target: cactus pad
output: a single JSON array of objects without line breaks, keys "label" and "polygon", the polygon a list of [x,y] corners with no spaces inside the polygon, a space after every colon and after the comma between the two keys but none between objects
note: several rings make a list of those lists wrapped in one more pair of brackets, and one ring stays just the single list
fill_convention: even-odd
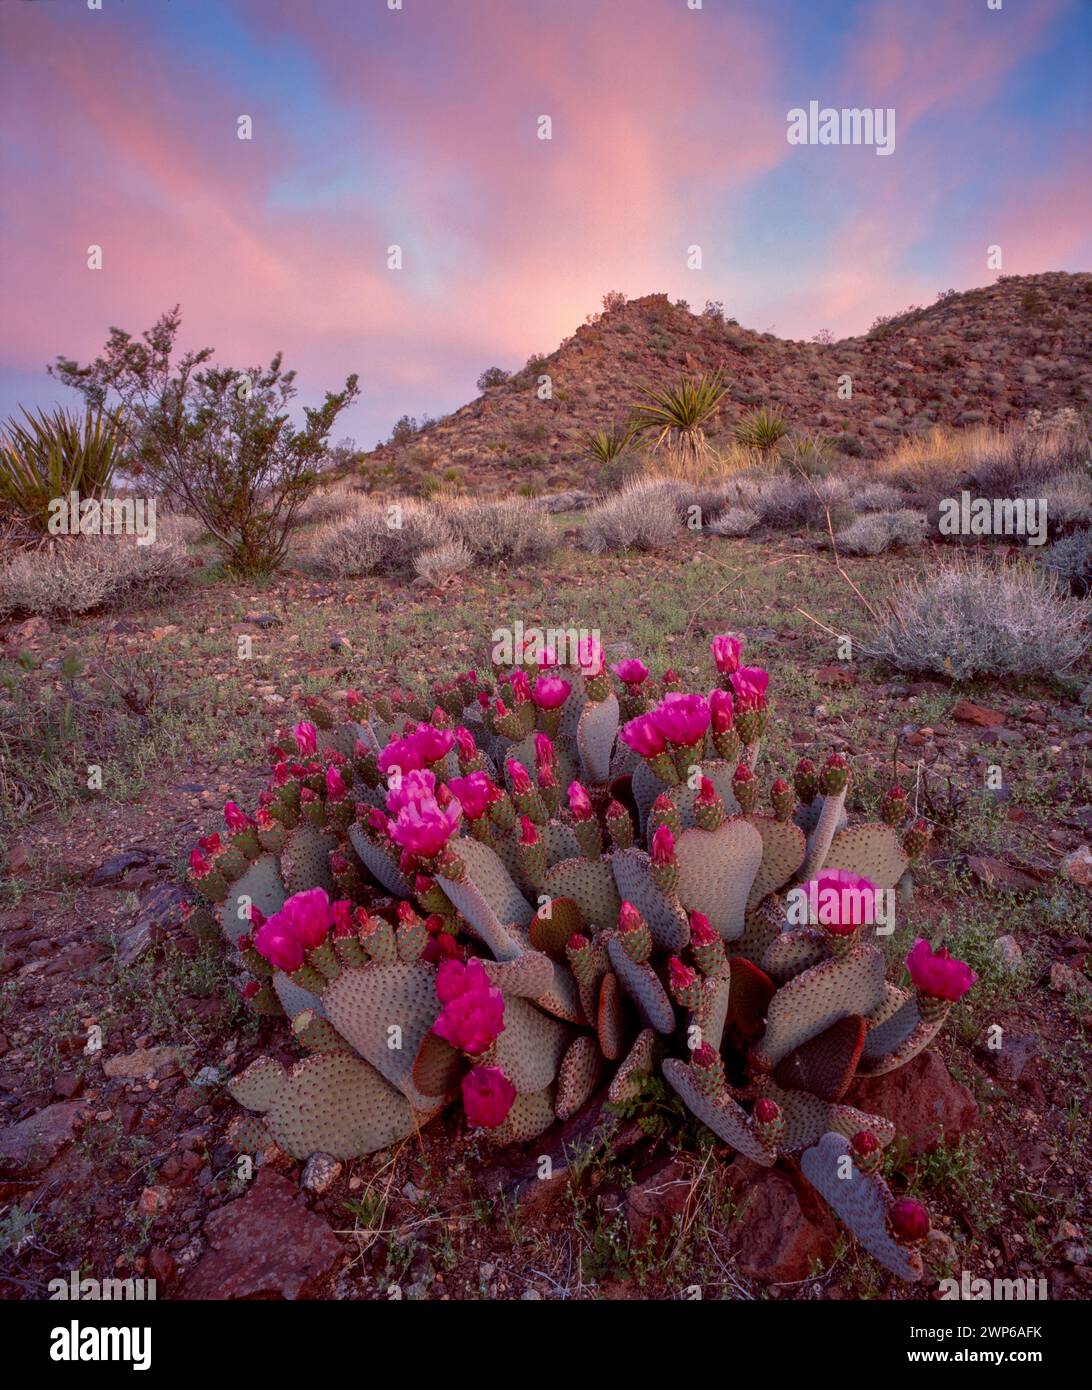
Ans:
[{"label": "cactus pad", "polygon": [[565,946],[572,935],[583,932],[585,924],[578,904],[572,898],[556,897],[539,909],[533,917],[529,927],[530,941],[535,950],[543,952],[554,960],[565,961]]},{"label": "cactus pad", "polygon": [[518,1094],[507,1116],[498,1128],[481,1130],[485,1138],[497,1145],[525,1143],[539,1136],[555,1123],[554,1090],[551,1086],[536,1092]]},{"label": "cactus pad", "polygon": [[577,722],[576,737],[584,778],[592,785],[598,785],[606,782],[610,772],[610,759],[619,723],[619,708],[616,696],[612,694],[599,703],[586,703]]},{"label": "cactus pad", "polygon": [[795,825],[764,816],[750,816],[746,819],[762,836],[762,859],[748,897],[747,908],[752,909],[770,893],[778,890],[792,878],[803,862],[806,850],[806,842],[803,832]]},{"label": "cactus pad", "polygon": [[430,1098],[445,1098],[454,1094],[469,1063],[452,1045],[435,1033],[429,1032],[422,1041],[413,1065],[412,1080],[419,1093]]},{"label": "cactus pad", "polygon": [[676,1022],[673,1006],[667,993],[654,970],[649,965],[639,965],[630,959],[617,935],[612,934],[608,939],[607,947],[611,965],[622,987],[637,1004],[643,1019],[658,1032],[668,1035],[674,1031]]},{"label": "cactus pad", "polygon": [[851,1145],[842,1135],[828,1132],[801,1156],[801,1167],[804,1174],[867,1251],[885,1268],[900,1278],[911,1281],[919,1279],[923,1273],[920,1255],[895,1241],[887,1227],[887,1211],[892,1199],[889,1189],[879,1176],[862,1174],[853,1161]]},{"label": "cactus pad", "polygon": [[337,837],[304,822],[299,824],[287,835],[281,854],[281,872],[288,896],[316,887],[321,887],[329,893],[333,891],[333,882],[329,867],[329,853],[339,845]]},{"label": "cactus pad", "polygon": [[592,1095],[604,1070],[603,1058],[594,1039],[585,1033],[573,1040],[565,1053],[559,1069],[555,1110],[558,1120],[565,1120],[575,1113]]},{"label": "cactus pad", "polygon": [[732,956],[729,960],[730,972],[730,989],[727,1020],[735,1041],[746,1044],[760,1036],[764,1028],[768,1009],[775,992],[774,983],[765,972],[745,958]]},{"label": "cactus pad", "polygon": [[860,947],[846,959],[828,959],[796,976],[779,989],[769,1006],[766,1032],[753,1050],[757,1065],[772,1068],[791,1052],[823,1032],[839,1019],[849,1014],[870,1014],[884,997],[884,964],[882,952],[876,947]]},{"label": "cactus pad", "polygon": [[701,911],[725,940],[735,940],[744,930],[746,903],[763,854],[763,841],[758,831],[744,819],[725,821],[717,830],[686,829],[676,840],[676,857],[679,865],[678,898],[687,911]]},{"label": "cactus pad", "polygon": [[799,877],[803,881],[809,881],[815,877],[826,860],[834,835],[846,823],[845,804],[847,787],[843,787],[838,793],[823,797],[814,827],[808,835],[806,855]]},{"label": "cactus pad", "polygon": [[530,950],[524,952],[515,959],[501,962],[482,960],[482,964],[491,981],[507,995],[536,999],[552,985],[554,977],[553,965],[549,957],[540,952]]},{"label": "cactus pad", "polygon": [[676,952],[683,950],[689,942],[690,936],[688,919],[679,902],[663,893],[653,879],[651,859],[644,851],[636,848],[629,848],[610,855],[610,863],[621,899],[632,903],[641,914],[647,924],[654,943],[661,949]]},{"label": "cactus pad", "polygon": [[229,885],[228,895],[218,909],[222,934],[234,945],[241,936],[252,931],[249,916],[245,909],[247,901],[267,916],[273,915],[282,907],[288,894],[283,883],[277,858],[271,854],[263,854],[251,864],[233,884]]},{"label": "cactus pad", "polygon": [[581,858],[564,861],[548,869],[545,880],[545,891],[553,898],[571,898],[576,902],[585,923],[603,929],[612,928],[617,920],[621,903],[610,864],[605,859],[591,860]]},{"label": "cactus pad", "polygon": [[702,983],[703,996],[701,1006],[693,1016],[692,1022],[696,1023],[700,1030],[701,1040],[719,1051],[723,1040],[725,1027],[729,1013],[732,987],[728,972],[721,975],[704,979]]},{"label": "cactus pad", "polygon": [[880,888],[894,888],[909,866],[909,860],[894,830],[883,824],[865,824],[842,830],[834,835],[823,865],[823,869],[841,869],[865,877]]},{"label": "cactus pad", "polygon": [[781,1061],[774,1071],[774,1080],[783,1088],[807,1091],[824,1101],[833,1103],[841,1100],[853,1080],[865,1040],[866,1022],[862,1016],[853,1014],[839,1019],[821,1034],[805,1043]]},{"label": "cactus pad", "polygon": [[542,1090],[555,1080],[570,1032],[564,1025],[517,996],[505,997],[504,1026],[488,1055],[488,1064],[499,1066],[520,1094]]},{"label": "cactus pad", "polygon": [[609,1061],[619,1060],[625,1052],[625,1019],[621,991],[617,976],[609,971],[603,975],[599,984],[597,1009],[595,1017],[598,1042],[603,1056]]},{"label": "cactus pad", "polygon": [[639,1095],[643,1077],[651,1073],[655,1063],[657,1047],[655,1031],[646,1027],[638,1035],[629,1051],[617,1069],[608,1091],[608,1100],[614,1104],[620,1104]]},{"label": "cactus pad", "polygon": [[771,942],[762,960],[762,968],[775,982],[783,983],[829,957],[829,952],[826,942],[826,934],[819,928],[799,927],[784,931]]},{"label": "cactus pad", "polygon": [[702,1094],[694,1080],[689,1065],[678,1058],[667,1058],[663,1064],[664,1077],[694,1115],[725,1143],[761,1166],[771,1167],[777,1155],[764,1148],[753,1132],[748,1115],[736,1101],[726,1094],[720,1101],[711,1100]]},{"label": "cactus pad", "polygon": [[362,862],[375,878],[388,892],[400,897],[411,898],[413,893],[411,886],[399,868],[396,858],[390,850],[367,837],[362,826],[354,822],[348,833],[351,844]]}]

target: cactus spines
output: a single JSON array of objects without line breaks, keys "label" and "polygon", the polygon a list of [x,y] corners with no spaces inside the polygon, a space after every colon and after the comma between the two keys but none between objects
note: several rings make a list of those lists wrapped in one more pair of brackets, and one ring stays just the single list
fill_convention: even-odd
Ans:
[{"label": "cactus spines", "polygon": [[517,843],[517,849],[520,865],[529,883],[538,890],[543,886],[546,867],[546,845],[530,817],[525,815],[521,817],[519,839]]},{"label": "cactus spines", "polygon": [[811,805],[819,791],[819,779],[815,764],[808,758],[802,757],[798,762],[794,771],[793,780],[798,799],[806,805]]},{"label": "cactus spines", "polygon": [[613,844],[619,849],[629,848],[634,843],[634,827],[629,813],[623,805],[616,800],[612,800],[608,805],[605,816],[606,825]]},{"label": "cactus spines", "polygon": [[774,814],[779,823],[790,823],[796,806],[796,794],[792,786],[782,778],[778,778],[770,787],[770,799]]},{"label": "cactus spines", "polygon": [[424,953],[428,940],[428,933],[425,924],[408,901],[401,901],[398,906],[397,913],[396,946],[398,958],[402,963],[411,964],[420,959]]},{"label": "cactus spines", "polygon": [[652,936],[646,923],[638,910],[629,901],[623,901],[620,908],[618,922],[621,943],[629,959],[640,966],[648,961],[652,951]]},{"label": "cactus spines", "polygon": [[713,1101],[719,1100],[727,1094],[723,1060],[719,1052],[708,1043],[704,1042],[691,1053],[690,1072],[699,1091],[707,1099]]},{"label": "cactus spines", "polygon": [[903,846],[908,857],[913,860],[919,857],[929,844],[932,833],[930,825],[924,820],[919,818],[912,823],[903,835]]},{"label": "cactus spines", "polygon": [[883,1164],[883,1151],[875,1134],[868,1130],[861,1130],[852,1136],[851,1143],[854,1153],[854,1160],[861,1171],[866,1174],[877,1173]]}]

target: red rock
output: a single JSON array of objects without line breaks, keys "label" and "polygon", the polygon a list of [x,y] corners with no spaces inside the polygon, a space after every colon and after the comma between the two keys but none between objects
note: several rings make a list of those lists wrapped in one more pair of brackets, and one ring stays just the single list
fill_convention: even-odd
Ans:
[{"label": "red rock", "polygon": [[177,1265],[174,1256],[167,1250],[161,1247],[153,1247],[149,1254],[148,1261],[152,1274],[156,1281],[158,1286],[167,1287],[173,1282],[177,1271]]},{"label": "red rock", "polygon": [[998,887],[1016,892],[1024,892],[1039,891],[1041,882],[1030,874],[1012,867],[1001,860],[989,855],[969,855],[966,862],[968,867],[976,878],[988,888]]},{"label": "red rock", "polygon": [[654,1232],[664,1236],[670,1230],[672,1219],[684,1211],[694,1189],[694,1165],[682,1160],[667,1160],[646,1172],[629,1188],[626,1198],[626,1215],[632,1235],[637,1241],[645,1242]]},{"label": "red rock", "polygon": [[993,728],[1003,726],[1007,720],[1005,714],[965,700],[959,700],[951,712],[953,718],[959,721],[976,725],[983,728]]},{"label": "red rock", "polygon": [[188,1300],[270,1298],[296,1299],[311,1296],[340,1260],[342,1246],[326,1222],[308,1210],[294,1184],[270,1169],[264,1167],[251,1190],[242,1198],[212,1212],[203,1225],[209,1249],[188,1274],[178,1296]]},{"label": "red rock", "polygon": [[733,1229],[740,1271],[745,1277],[766,1283],[792,1283],[807,1278],[832,1260],[839,1231],[829,1209],[805,1183],[799,1190],[787,1173],[763,1169],[761,1175],[744,1198],[741,1215]]},{"label": "red rock", "polygon": [[90,1112],[85,1104],[78,1101],[65,1101],[50,1105],[23,1120],[0,1131],[0,1177],[26,1177],[43,1171],[75,1137],[80,1125]]},{"label": "red rock", "polygon": [[814,678],[817,684],[826,687],[845,687],[854,685],[857,681],[854,673],[845,666],[832,665],[819,668],[814,672]]},{"label": "red rock", "polygon": [[978,1106],[970,1092],[950,1075],[942,1059],[934,1052],[926,1050],[901,1067],[877,1077],[857,1079],[846,1095],[845,1102],[865,1111],[886,1117],[895,1124],[899,1140],[907,1144],[910,1155],[927,1154],[942,1143],[950,1142],[974,1126],[978,1117]]}]

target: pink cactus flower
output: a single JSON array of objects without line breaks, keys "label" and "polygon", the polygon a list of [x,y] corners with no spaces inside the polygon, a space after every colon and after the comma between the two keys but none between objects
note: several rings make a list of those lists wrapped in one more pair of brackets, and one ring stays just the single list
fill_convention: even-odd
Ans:
[{"label": "pink cactus flower", "polygon": [[516,795],[524,795],[532,790],[532,784],[526,768],[517,759],[508,759],[506,766],[513,790]]},{"label": "pink cactus flower", "polygon": [[423,722],[418,724],[413,734],[408,741],[416,750],[423,764],[433,764],[444,758],[454,745],[454,734],[448,729],[438,729],[432,724]]},{"label": "pink cactus flower", "polygon": [[701,776],[699,780],[699,787],[697,796],[695,800],[695,805],[710,806],[718,800],[718,794],[714,785],[708,777]]},{"label": "pink cactus flower", "polygon": [[379,808],[372,807],[367,810],[367,822],[372,831],[384,837],[389,836],[389,823],[387,818]]},{"label": "pink cactus flower", "polygon": [[345,700],[347,707],[351,709],[364,702],[359,692],[352,688],[348,688],[345,693]]},{"label": "pink cactus flower", "polygon": [[693,1065],[705,1069],[715,1067],[719,1059],[719,1053],[709,1042],[702,1042],[692,1053],[691,1058]]},{"label": "pink cactus flower", "polygon": [[559,664],[555,648],[543,647],[539,649],[535,659],[540,670],[555,667]]},{"label": "pink cactus flower", "polygon": [[732,634],[723,634],[713,637],[711,644],[711,651],[718,673],[730,675],[739,670],[743,641]]},{"label": "pink cactus flower", "polygon": [[214,857],[220,853],[222,849],[222,841],[219,832],[214,832],[209,835],[201,838],[198,842],[200,849],[206,854]]},{"label": "pink cactus flower", "polygon": [[443,810],[434,798],[427,798],[417,802],[412,802],[402,808],[390,828],[391,838],[404,849],[423,858],[431,858],[442,850],[456,830],[462,811],[460,803],[455,799]]},{"label": "pink cactus flower", "polygon": [[593,807],[589,794],[579,781],[573,780],[567,790],[567,797],[570,811],[575,821],[585,821],[591,818],[593,814]]},{"label": "pink cactus flower", "polygon": [[247,829],[251,824],[250,818],[244,814],[234,801],[229,801],[224,804],[223,813],[224,819],[228,829],[233,832]]},{"label": "pink cactus flower", "polygon": [[194,877],[200,879],[212,872],[212,865],[202,853],[200,848],[195,846],[189,853],[189,864],[190,870]]},{"label": "pink cactus flower", "polygon": [[[500,989],[492,985],[480,961],[472,960],[464,966],[453,960],[442,965],[438,970],[436,988],[444,1007],[433,1026],[434,1032],[459,1050],[471,1056],[479,1056],[486,1052],[504,1028],[504,999]],[[441,986],[440,973],[446,976]]]},{"label": "pink cactus flower", "polygon": [[326,795],[328,801],[337,802],[344,799],[349,791],[343,775],[338,767],[331,765],[326,769],[325,778]]},{"label": "pink cactus flower", "polygon": [[630,658],[615,664],[611,667],[612,672],[627,686],[634,688],[642,684],[649,676],[649,669],[640,659]]},{"label": "pink cactus flower", "polygon": [[742,667],[731,675],[730,679],[736,702],[742,708],[762,708],[766,703],[766,693],[769,676],[764,669],[756,667]]},{"label": "pink cactus flower", "polygon": [[460,725],[454,730],[454,736],[460,757],[465,761],[473,759],[477,753],[477,746],[473,737],[469,730]]},{"label": "pink cactus flower", "polygon": [[534,741],[536,765],[540,770],[545,766],[554,767],[557,759],[556,751],[550,738],[542,732],[534,734]]},{"label": "pink cactus flower", "polygon": [[531,698],[531,690],[529,681],[526,671],[518,670],[512,673],[509,682],[514,702],[518,705],[524,703]]},{"label": "pink cactus flower", "polygon": [[715,734],[729,731],[733,727],[734,711],[732,696],[728,691],[718,688],[710,693],[709,702],[712,728]]},{"label": "pink cactus flower", "polygon": [[279,913],[268,919],[254,935],[254,946],[258,953],[278,969],[290,974],[299,969],[304,960],[304,945],[289,923]]},{"label": "pink cactus flower", "polygon": [[536,707],[545,710],[559,709],[565,702],[571,692],[572,687],[570,682],[561,677],[539,675],[534,685],[533,698]]},{"label": "pink cactus flower", "polygon": [[287,782],[289,778],[289,770],[287,762],[282,760],[275,765],[272,777],[273,785],[277,787],[283,787]]},{"label": "pink cactus flower", "polygon": [[640,929],[645,926],[643,917],[637,908],[628,901],[623,901],[620,907],[618,921],[619,929],[624,933]]},{"label": "pink cactus flower", "polygon": [[974,984],[978,977],[965,962],[953,957],[946,947],[934,952],[929,942],[919,937],[905,959],[905,964],[915,988],[925,995],[952,1002],[960,1000]]},{"label": "pink cactus flower", "polygon": [[697,743],[702,738],[709,726],[711,717],[709,703],[703,696],[695,694],[672,693],[667,695],[658,707],[650,713],[649,717],[660,733],[671,743],[677,746],[687,747]]},{"label": "pink cactus flower", "polygon": [[835,935],[849,935],[862,925],[875,923],[876,919],[876,895],[879,890],[870,880],[845,870],[828,870],[803,886],[811,919]]},{"label": "pink cactus flower", "polygon": [[515,1087],[499,1067],[474,1067],[462,1080],[461,1087],[464,1107],[468,1122],[471,1126],[492,1129],[502,1124],[517,1097]]},{"label": "pink cactus flower", "polygon": [[693,946],[701,947],[714,944],[720,940],[719,934],[712,927],[707,917],[696,910],[691,912],[689,917],[690,933],[690,939]]},{"label": "pink cactus flower", "polygon": [[669,983],[671,993],[677,997],[694,985],[697,979],[697,974],[692,968],[686,965],[677,956],[671,956],[668,963]]},{"label": "pink cactus flower", "polygon": [[500,796],[500,791],[484,771],[475,771],[464,777],[451,778],[447,784],[450,790],[461,806],[468,819],[477,820],[487,812],[489,808]]},{"label": "pink cactus flower", "polygon": [[528,816],[524,815],[520,819],[521,830],[520,831],[520,843],[529,846],[533,846],[539,843],[539,835],[534,823]]},{"label": "pink cactus flower", "polygon": [[347,899],[340,899],[332,904],[333,932],[334,937],[341,938],[355,934],[355,928],[353,918],[353,904]]},{"label": "pink cactus flower", "polygon": [[305,950],[313,949],[325,941],[333,921],[331,905],[326,891],[321,888],[313,888],[296,894],[289,898],[276,916],[285,920],[301,942]]},{"label": "pink cactus flower", "polygon": [[305,756],[315,753],[318,745],[317,730],[314,724],[308,721],[301,721],[294,726],[292,732],[300,755]]},{"label": "pink cactus flower", "polygon": [[434,773],[426,769],[416,768],[405,773],[396,786],[387,793],[386,806],[391,815],[397,815],[403,807],[412,803],[435,797],[436,793],[436,781]]},{"label": "pink cactus flower", "polygon": [[620,730],[619,737],[643,758],[654,758],[666,749],[666,738],[649,715],[645,714],[627,722]]},{"label": "pink cactus flower", "polygon": [[675,836],[667,825],[660,824],[653,835],[650,850],[650,857],[653,864],[659,867],[666,867],[673,863],[675,852]]},{"label": "pink cactus flower", "polygon": [[380,754],[378,760],[378,771],[386,777],[396,768],[403,776],[409,772],[423,768],[423,760],[417,747],[407,739],[395,739]]}]

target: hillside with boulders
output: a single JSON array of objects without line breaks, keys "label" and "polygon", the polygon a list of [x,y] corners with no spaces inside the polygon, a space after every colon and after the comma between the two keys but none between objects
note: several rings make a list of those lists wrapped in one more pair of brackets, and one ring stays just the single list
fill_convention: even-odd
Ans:
[{"label": "hillside with boulders", "polygon": [[[394,440],[369,453],[367,471],[379,480],[419,485],[425,478],[479,489],[539,491],[610,482],[587,456],[587,438],[598,429],[625,424],[642,386],[663,387],[686,375],[720,371],[729,389],[708,436],[715,447],[729,444],[736,422],[763,405],[779,413],[796,435],[821,434],[849,458],[881,457],[900,437],[942,426],[1004,425],[1038,411],[1045,416],[1067,409],[1084,410],[1092,396],[1092,274],[1052,272],[1030,276],[1007,276],[986,287],[942,294],[935,303],[877,322],[865,335],[832,342],[787,340],[743,327],[715,305],[701,314],[658,293],[615,304],[580,327],[550,355],[536,358],[453,413],[414,431],[403,423]],[[551,396],[540,400],[537,380],[549,375]]]}]

